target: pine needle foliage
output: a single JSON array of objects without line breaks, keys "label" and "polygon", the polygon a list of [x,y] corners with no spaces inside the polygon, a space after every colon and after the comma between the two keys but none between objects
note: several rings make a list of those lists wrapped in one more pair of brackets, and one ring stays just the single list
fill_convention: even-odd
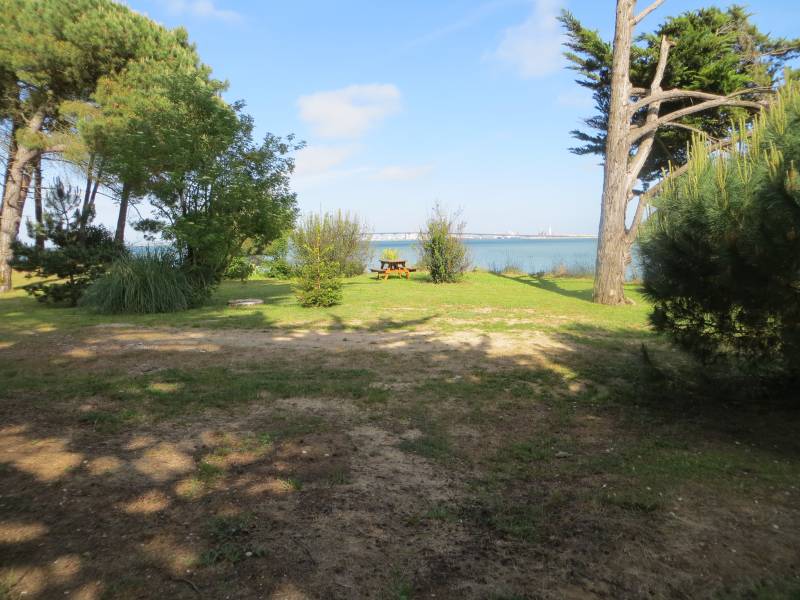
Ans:
[{"label": "pine needle foliage", "polygon": [[109,231],[102,226],[94,224],[94,211],[92,207],[84,207],[78,191],[57,179],[54,186],[45,199],[45,211],[42,225],[37,227],[29,222],[29,237],[40,236],[49,243],[43,248],[18,242],[14,244],[14,259],[12,263],[15,268],[27,273],[29,277],[36,277],[41,280],[22,287],[40,301],[57,305],[75,306],[93,280],[101,276],[115,258],[125,253],[125,249],[115,243]]},{"label": "pine needle foliage", "polygon": [[800,84],[791,81],[782,89],[771,108],[759,115],[752,126],[740,125],[736,134],[739,138],[729,151],[710,156],[700,139],[693,140],[688,170],[684,175],[668,182],[655,201],[656,212],[647,222],[640,238],[645,294],[655,304],[651,319],[653,326],[702,359],[710,360],[724,356],[737,357],[752,366],[768,365],[782,369],[800,370],[800,172]]},{"label": "pine needle foliage", "polygon": [[336,243],[329,237],[331,221],[330,215],[321,215],[311,214],[296,229],[292,237],[299,265],[297,281],[295,287],[295,294],[301,306],[308,307],[329,307],[340,303],[342,298],[341,263],[332,259],[337,249]]}]

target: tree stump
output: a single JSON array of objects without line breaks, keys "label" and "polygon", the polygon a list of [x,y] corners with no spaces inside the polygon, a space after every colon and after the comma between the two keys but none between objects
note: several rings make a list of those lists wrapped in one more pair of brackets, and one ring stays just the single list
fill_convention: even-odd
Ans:
[{"label": "tree stump", "polygon": [[246,299],[233,299],[228,301],[228,306],[236,308],[246,307],[260,305],[265,302],[261,299],[248,298]]}]

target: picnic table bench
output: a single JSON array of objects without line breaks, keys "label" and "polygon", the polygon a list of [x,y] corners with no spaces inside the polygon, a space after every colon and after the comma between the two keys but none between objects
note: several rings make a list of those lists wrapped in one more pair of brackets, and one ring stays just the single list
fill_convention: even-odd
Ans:
[{"label": "picnic table bench", "polygon": [[402,278],[403,277],[410,278],[410,273],[417,270],[414,268],[410,268],[406,266],[407,260],[390,260],[380,259],[381,266],[380,269],[370,269],[372,273],[376,273],[379,280],[382,276],[384,280],[387,280],[390,275],[397,275]]}]

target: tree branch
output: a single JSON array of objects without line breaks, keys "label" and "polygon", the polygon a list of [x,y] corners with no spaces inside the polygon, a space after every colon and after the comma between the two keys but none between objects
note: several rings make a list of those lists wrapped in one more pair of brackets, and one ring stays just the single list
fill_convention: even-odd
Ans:
[{"label": "tree branch", "polygon": [[633,113],[653,103],[686,98],[694,98],[707,100],[733,99],[739,96],[751,93],[767,92],[774,91],[770,87],[758,87],[756,88],[746,88],[732,93],[726,96],[699,91],[678,89],[674,89],[663,91],[660,90],[656,93],[652,93],[632,104],[630,108]]},{"label": "tree branch", "polygon": [[631,27],[634,27],[655,10],[665,1],[663,0],[657,0],[644,9],[637,15],[631,19]]},{"label": "tree branch", "polygon": [[34,113],[27,121],[27,127],[30,131],[37,132],[41,130],[46,114],[46,112],[43,107],[39,107]]},{"label": "tree branch", "polygon": [[66,151],[67,147],[65,144],[57,144],[55,145],[44,148],[41,152],[44,154],[47,153],[62,153]]},{"label": "tree branch", "polygon": [[684,129],[695,133],[699,135],[707,138],[713,141],[717,141],[718,139],[711,136],[706,132],[701,129],[687,124],[672,122],[663,124],[664,127],[668,127]]},{"label": "tree branch", "polygon": [[749,108],[760,110],[765,108],[765,104],[757,102],[733,100],[727,97],[723,97],[715,100],[711,100],[676,111],[663,116],[656,121],[651,123],[646,123],[641,126],[631,128],[630,136],[628,141],[632,145],[656,130],[660,127],[683,117],[716,107],[723,106]]},{"label": "tree branch", "polygon": [[[632,190],[646,161],[652,150],[656,130],[652,131],[640,144],[635,154],[629,161],[627,176],[627,190]],[[650,95],[658,95],[666,68],[670,49],[674,44],[662,35],[658,63],[650,87]],[[653,123],[658,120],[661,103],[655,102],[649,105],[645,124]]]}]

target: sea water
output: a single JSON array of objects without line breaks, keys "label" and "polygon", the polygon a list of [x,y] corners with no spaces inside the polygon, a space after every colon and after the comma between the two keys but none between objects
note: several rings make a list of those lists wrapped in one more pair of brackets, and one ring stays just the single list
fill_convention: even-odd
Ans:
[{"label": "sea water", "polygon": [[[463,240],[468,250],[471,267],[489,270],[500,270],[509,267],[528,273],[543,271],[550,271],[562,266],[572,271],[593,272],[598,241],[594,238],[550,238],[548,239],[469,239]],[[401,257],[413,264],[419,260],[418,242],[410,240],[383,240],[371,242],[374,252],[374,262],[380,257],[382,251],[389,248],[396,249]]]}]

